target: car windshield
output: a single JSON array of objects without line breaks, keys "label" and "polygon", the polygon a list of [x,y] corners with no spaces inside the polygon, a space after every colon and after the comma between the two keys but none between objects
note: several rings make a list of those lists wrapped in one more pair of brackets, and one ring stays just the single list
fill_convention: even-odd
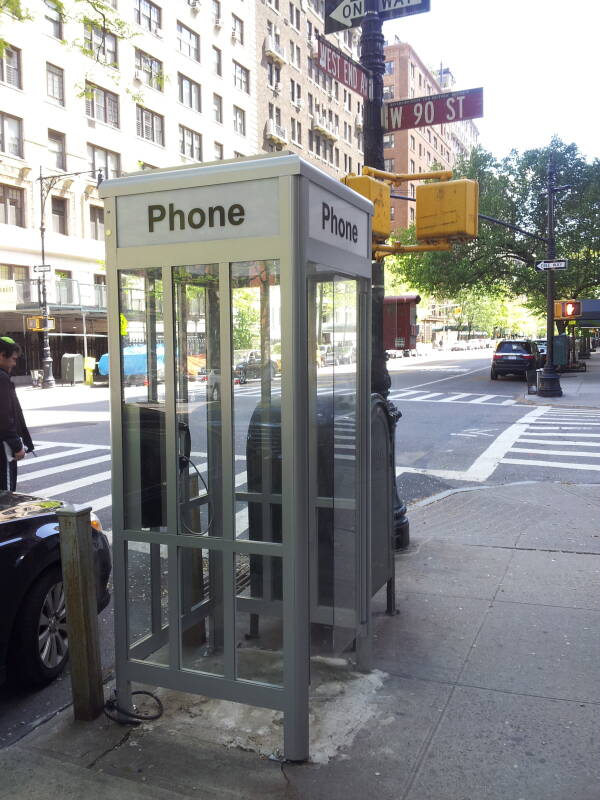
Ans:
[{"label": "car windshield", "polygon": [[497,352],[504,353],[530,353],[530,347],[529,343],[525,342],[510,341],[501,342],[498,346]]}]

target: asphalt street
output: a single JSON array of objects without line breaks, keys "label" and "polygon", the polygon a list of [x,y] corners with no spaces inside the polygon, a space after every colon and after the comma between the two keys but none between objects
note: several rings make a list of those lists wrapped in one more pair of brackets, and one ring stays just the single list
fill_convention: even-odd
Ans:
[{"label": "asphalt street", "polygon": [[[566,407],[536,407],[522,402],[526,382],[516,376],[490,381],[490,349],[469,352],[443,353],[434,359],[404,358],[388,362],[392,381],[390,397],[403,414],[397,429],[396,466],[401,495],[408,503],[459,486],[534,480],[600,483],[600,412]],[[64,499],[75,504],[92,504],[106,531],[111,532],[110,439],[107,390],[90,390],[89,402],[63,409],[51,407],[26,411],[39,457],[29,458],[19,467],[19,491]],[[17,694],[9,687],[0,688],[0,747],[14,742],[44,718],[70,702],[70,682],[66,676],[41,692]],[[234,412],[236,423],[236,468],[243,477],[246,429],[261,394],[258,381],[234,388]],[[112,663],[112,604],[101,615],[102,661],[108,671]],[[206,412],[206,386],[198,383],[192,390],[189,402],[200,415]],[[352,391],[351,366],[341,367],[335,379],[336,391]],[[193,437],[192,450],[201,458],[205,443]],[[325,369],[320,377],[324,388],[334,379]],[[279,379],[275,379],[274,392],[278,391]],[[52,403],[47,393],[45,403]]]}]

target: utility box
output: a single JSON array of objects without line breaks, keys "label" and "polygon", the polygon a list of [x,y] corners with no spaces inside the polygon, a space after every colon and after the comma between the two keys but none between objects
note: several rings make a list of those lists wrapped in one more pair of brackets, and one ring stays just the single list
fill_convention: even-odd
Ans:
[{"label": "utility box", "polygon": [[406,294],[408,295],[384,297],[383,306],[383,334],[384,340],[383,344],[384,350],[415,350],[418,330],[416,306],[422,300],[418,294]]},{"label": "utility box", "polygon": [[61,358],[61,378],[63,383],[69,383],[73,384],[83,382],[84,380],[84,360],[82,354],[72,354],[64,353]]},{"label": "utility box", "polygon": [[[353,650],[362,669],[370,665],[372,580],[381,581],[389,554],[371,540],[370,312],[372,203],[293,154],[279,154],[208,165],[156,170],[103,182],[99,191],[105,201],[113,474],[113,532],[116,678],[120,706],[131,707],[131,682],[171,688],[283,711],[285,758],[307,759],[310,657]],[[255,368],[242,386],[234,377],[235,353],[253,350]],[[187,364],[201,344],[207,382],[193,380]],[[339,357],[325,365],[314,356],[329,342]],[[131,365],[132,347],[139,358]]]},{"label": "utility box", "polygon": [[431,241],[446,240],[460,242],[475,238],[478,234],[479,186],[477,181],[466,179],[439,181],[418,185],[416,189],[416,237],[418,241]]}]

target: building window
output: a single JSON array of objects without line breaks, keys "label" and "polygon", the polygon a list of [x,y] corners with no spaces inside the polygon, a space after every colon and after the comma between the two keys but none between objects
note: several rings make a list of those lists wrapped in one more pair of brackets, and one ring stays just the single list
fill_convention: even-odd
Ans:
[{"label": "building window", "polygon": [[416,187],[415,185],[412,181],[410,184],[409,182],[410,196],[412,198],[416,198]]},{"label": "building window", "polygon": [[135,77],[147,85],[160,91],[163,91],[164,83],[162,62],[141,50],[135,49]]},{"label": "building window", "polygon": [[4,51],[0,57],[0,81],[20,89],[22,88],[21,79],[21,52],[19,49],[6,45]]},{"label": "building window", "polygon": [[249,84],[249,70],[238,63],[234,61],[233,63],[234,69],[234,85],[236,88],[249,94],[250,93]]},{"label": "building window", "polygon": [[161,8],[148,0],[135,0],[134,13],[135,22],[144,28],[155,33],[162,27],[161,12]]},{"label": "building window", "polygon": [[0,264],[0,280],[27,280],[29,276],[29,268],[25,266],[9,265]]},{"label": "building window", "polygon": [[47,163],[50,168],[65,171],[66,169],[66,158],[65,135],[49,129],[48,132],[48,159]]},{"label": "building window", "polygon": [[222,160],[224,156],[224,149],[222,144],[218,142],[214,141],[214,154],[215,160]]},{"label": "building window", "polygon": [[393,173],[394,171],[394,159],[384,159],[384,171],[389,172]]},{"label": "building window", "polygon": [[234,131],[238,134],[244,136],[246,135],[246,119],[244,110],[234,105],[233,108],[233,121]]},{"label": "building window", "polygon": [[221,20],[221,5],[220,0],[212,0],[212,4],[213,24],[220,24]]},{"label": "building window", "polygon": [[414,135],[410,135],[410,149],[414,151],[416,147],[416,140]]},{"label": "building window", "polygon": [[0,223],[25,227],[24,220],[24,190],[12,187],[4,184],[0,184]]},{"label": "building window", "polygon": [[240,44],[244,44],[244,24],[243,20],[238,17],[234,14],[232,14],[232,39],[239,42]]},{"label": "building window", "polygon": [[215,74],[222,77],[222,52],[218,47],[213,46],[213,69]]},{"label": "building window", "polygon": [[106,31],[106,29],[87,23],[84,27],[84,46],[86,53],[105,65],[116,67],[118,63],[117,54],[117,39],[115,35]]},{"label": "building window", "polygon": [[22,158],[23,154],[22,120],[0,112],[0,151],[15,156]]},{"label": "building window", "polygon": [[142,138],[164,146],[164,118],[160,115],[138,105],[136,111],[137,135]]},{"label": "building window", "polygon": [[64,198],[52,197],[51,200],[52,222],[52,228],[55,233],[59,233],[65,235],[67,234],[67,200]]},{"label": "building window", "polygon": [[384,101],[388,101],[393,99],[394,91],[393,86],[384,86],[383,89],[383,99]]},{"label": "building window", "polygon": [[385,64],[385,74],[393,74],[394,72],[394,61],[386,61]]},{"label": "building window", "polygon": [[86,94],[86,115],[91,118],[95,119],[117,128],[119,127],[119,109],[118,96],[91,83],[86,83],[85,96]]},{"label": "building window", "polygon": [[44,16],[46,27],[46,32],[58,39],[62,39],[62,16],[54,0],[44,0],[46,8],[45,9]]},{"label": "building window", "polygon": [[201,112],[201,85],[178,72],[179,101],[186,106],[198,112]]},{"label": "building window", "polygon": [[415,211],[414,207],[410,207],[409,210],[409,219],[411,224],[415,224]]},{"label": "building window", "polygon": [[294,3],[289,3],[289,19],[290,25],[298,31],[300,31],[300,9],[296,7]]},{"label": "building window", "polygon": [[47,77],[47,93],[48,97],[56,101],[62,105],[64,105],[64,70],[49,63],[46,64]]},{"label": "building window", "polygon": [[277,11],[279,11],[279,0],[267,0],[267,4]]},{"label": "building window", "polygon": [[117,177],[120,175],[120,156],[119,154],[94,145],[90,143],[87,144],[88,163],[90,171],[97,175],[98,171],[101,170],[105,179]]},{"label": "building window", "polygon": [[280,82],[281,78],[281,72],[280,65],[274,62],[269,61],[267,65],[267,76],[268,84],[271,88],[275,88]]},{"label": "building window", "polygon": [[394,146],[394,135],[392,134],[385,134],[383,138],[383,144],[384,148],[393,148]]},{"label": "building window", "polygon": [[178,48],[181,53],[197,61],[200,61],[200,36],[186,26],[179,22],[177,22],[177,28]]},{"label": "building window", "polygon": [[214,118],[216,122],[223,123],[223,104],[222,97],[215,93],[213,96],[213,104]]},{"label": "building window", "polygon": [[[90,205],[89,209],[90,213],[90,229],[92,238],[100,241],[104,240],[104,209],[98,206]],[[102,277],[104,276],[95,276],[95,283],[97,283],[96,278]]]},{"label": "building window", "polygon": [[202,161],[202,138],[200,134],[185,127],[180,125],[179,128],[179,145],[181,154],[194,159],[197,161]]}]

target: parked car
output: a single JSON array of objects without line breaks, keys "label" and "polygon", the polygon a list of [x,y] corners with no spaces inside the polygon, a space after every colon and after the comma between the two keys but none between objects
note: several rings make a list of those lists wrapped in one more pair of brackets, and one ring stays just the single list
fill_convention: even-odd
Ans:
[{"label": "parked car", "polygon": [[258,351],[251,351],[247,358],[237,363],[234,369],[234,375],[239,381],[239,383],[244,384],[250,379],[257,379],[261,378],[264,368],[270,369],[271,375],[271,379],[275,377],[279,371],[277,362],[271,358],[267,366],[263,361]]},{"label": "parked car", "polygon": [[495,381],[501,375],[515,374],[526,377],[526,372],[542,367],[543,359],[534,341],[524,339],[522,340],[502,340],[498,344],[492,358],[490,378]]},{"label": "parked car", "polygon": [[547,351],[547,340],[545,339],[537,339],[533,341],[536,343],[536,344],[541,355],[545,356]]},{"label": "parked car", "polygon": [[[2,491],[0,495],[0,603],[3,611],[0,617],[0,683],[10,678],[25,686],[42,686],[54,680],[64,669],[68,658],[68,645],[64,595],[61,570],[58,522],[55,511],[63,505],[60,501],[50,500],[14,492]],[[111,559],[109,543],[97,517],[92,513],[90,533],[92,540],[98,614],[109,604],[110,596],[107,586],[111,571]]]}]

